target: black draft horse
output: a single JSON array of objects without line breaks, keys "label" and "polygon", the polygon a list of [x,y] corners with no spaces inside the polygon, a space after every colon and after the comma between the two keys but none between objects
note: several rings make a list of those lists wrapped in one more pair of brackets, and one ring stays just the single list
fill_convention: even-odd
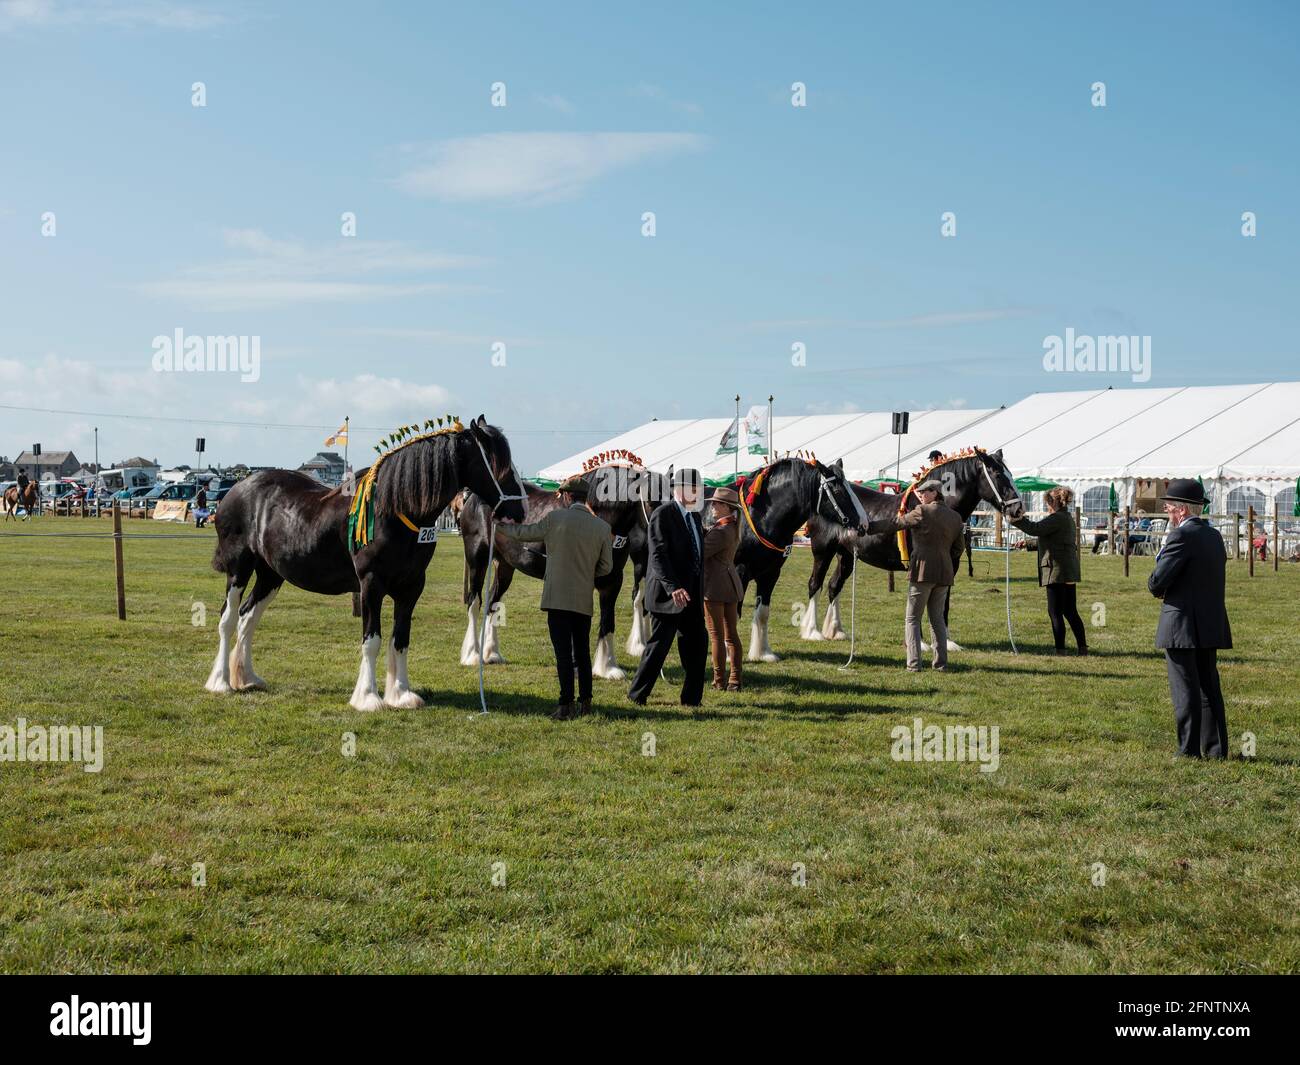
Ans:
[{"label": "black draft horse", "polygon": [[734,560],[745,591],[752,580],[756,585],[756,600],[747,661],[780,661],[770,645],[769,625],[772,595],[784,562],[798,529],[814,517],[845,531],[863,531],[868,518],[843,475],[842,462],[829,467],[812,457],[788,456],[770,464],[754,478],[752,484],[737,486],[743,497],[754,496],[741,514],[741,540]]},{"label": "black draft horse", "polygon": [[[235,485],[221,503],[216,515],[217,543],[212,567],[228,577],[219,629],[219,649],[205,688],[216,693],[267,686],[252,668],[252,640],[258,621],[285,580],[304,590],[330,595],[360,591],[362,612],[362,660],[351,703],[356,710],[373,711],[384,705],[414,709],[424,702],[410,687],[406,666],[412,615],[425,583],[425,573],[436,547],[435,523],[455,494],[467,488],[494,502],[498,519],[523,520],[522,493],[506,437],[481,416],[469,425],[418,435],[390,451],[357,477],[357,493],[369,485],[373,522],[363,513],[367,543],[350,551],[349,513],[355,498],[350,485],[330,489],[305,474],[284,470],[259,471]],[[376,664],[381,637],[381,611],[385,595],[394,599],[394,630],[388,646],[386,688],[382,701],[377,693]],[[240,602],[252,576],[257,579],[246,601]]]},{"label": "black draft horse", "polygon": [[[808,524],[814,564],[808,582],[808,601],[801,630],[804,639],[845,639],[840,621],[839,596],[853,569],[854,555],[871,566],[885,570],[902,571],[906,569],[899,552],[897,534],[862,535],[819,520]],[[917,473],[912,483],[933,477],[943,484],[945,502],[967,522],[981,500],[992,505],[1011,518],[1023,513],[1023,504],[1000,450],[991,453],[975,446],[940,458]],[[889,517],[897,512],[901,496],[852,485],[864,510],[872,519]],[[827,588],[828,608],[820,630],[817,623],[817,597],[833,559],[839,557],[839,565]],[[961,546],[954,553],[954,570],[959,566]],[[906,499],[909,510],[916,503],[914,492]],[[969,555],[969,533],[964,545]],[[950,642],[950,649],[959,649]]]},{"label": "black draft horse", "polygon": [[[635,551],[646,552],[645,531],[650,510],[671,497],[670,478],[638,466],[607,463],[583,474],[589,486],[588,502],[595,514],[610,525],[613,539],[613,570],[595,582],[600,604],[600,620],[592,674],[610,680],[626,679],[614,652],[615,610],[623,582],[626,561]],[[482,604],[482,589],[487,576],[490,509],[478,496],[467,492],[454,507],[464,546],[465,564],[463,599],[468,615],[467,630],[461,647],[461,664],[479,665],[479,631],[483,632],[482,661],[487,664],[504,662],[499,643],[500,606],[517,570],[540,580],[545,576],[546,557],[543,545],[497,538],[492,552],[496,570],[486,605],[487,615],[480,629],[478,614]],[[559,503],[556,494],[524,481],[528,523],[538,522]]]}]

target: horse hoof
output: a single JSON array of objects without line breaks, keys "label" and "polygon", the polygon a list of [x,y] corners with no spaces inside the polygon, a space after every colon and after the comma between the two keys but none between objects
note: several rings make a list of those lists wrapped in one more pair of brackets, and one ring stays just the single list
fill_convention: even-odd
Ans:
[{"label": "horse hoof", "polygon": [[621,667],[614,666],[599,674],[603,679],[613,681],[621,681],[627,679],[627,675]]},{"label": "horse hoof", "polygon": [[394,708],[411,710],[422,708],[425,704],[424,700],[416,693],[408,689],[394,694],[391,698],[386,693],[383,701],[385,705]]},{"label": "horse hoof", "polygon": [[816,630],[800,634],[804,640],[811,641],[820,641],[826,639],[821,632]]},{"label": "horse hoof", "polygon": [[479,656],[477,652],[472,652],[461,657],[461,665],[466,666],[475,667],[479,665]]},{"label": "horse hoof", "polygon": [[763,653],[760,660],[767,663],[772,663],[781,661],[780,656],[771,651]]},{"label": "horse hoof", "polygon": [[486,664],[505,664],[506,661],[500,653],[494,652],[489,654],[486,660]]},{"label": "horse hoof", "polygon": [[384,704],[378,695],[374,693],[366,693],[362,695],[354,695],[350,703],[353,709],[363,712],[374,712],[382,709]]},{"label": "horse hoof", "polygon": [[964,648],[953,640],[949,639],[947,642],[947,650],[950,652],[959,652],[964,650]]},{"label": "horse hoof", "polygon": [[263,691],[267,690],[268,686],[266,681],[260,677],[254,676],[241,685],[238,690],[243,691]]},{"label": "horse hoof", "polygon": [[209,679],[204,686],[207,691],[218,694],[225,694],[233,691],[228,681],[218,677],[218,678]]}]

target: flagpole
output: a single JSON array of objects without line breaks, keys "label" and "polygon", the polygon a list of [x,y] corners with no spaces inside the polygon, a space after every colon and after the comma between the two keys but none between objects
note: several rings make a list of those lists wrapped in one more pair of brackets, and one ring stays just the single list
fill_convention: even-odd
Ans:
[{"label": "flagpole", "polygon": [[768,431],[768,460],[770,464],[774,460],[773,439],[773,396],[769,394],[769,408]]},{"label": "flagpole", "polygon": [[735,445],[733,451],[733,455],[735,466],[733,481],[733,488],[738,484],[739,477],[738,473],[739,455],[739,450],[741,435],[740,410],[740,395],[736,393],[735,400],[735,405],[736,413],[735,418],[736,434]]},{"label": "flagpole", "polygon": [[350,441],[350,416],[345,416],[344,426],[345,434],[345,476],[348,466],[348,449]]}]

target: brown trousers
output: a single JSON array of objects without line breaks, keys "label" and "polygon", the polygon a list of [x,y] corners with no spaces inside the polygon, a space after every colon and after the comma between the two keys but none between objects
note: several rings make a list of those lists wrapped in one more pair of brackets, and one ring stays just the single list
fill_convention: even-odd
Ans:
[{"label": "brown trousers", "polygon": [[742,680],[741,667],[741,653],[738,632],[738,603],[717,601],[706,599],[704,603],[706,624],[711,646],[714,683],[722,683],[727,680],[726,671],[728,654],[731,661],[729,683],[740,685]]}]

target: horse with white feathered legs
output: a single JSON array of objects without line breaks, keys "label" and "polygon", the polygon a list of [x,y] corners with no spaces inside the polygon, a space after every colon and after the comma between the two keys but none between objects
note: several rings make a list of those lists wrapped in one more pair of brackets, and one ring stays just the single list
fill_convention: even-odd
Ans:
[{"label": "horse with white feathered legs", "polygon": [[756,585],[756,599],[747,661],[780,661],[771,647],[769,631],[772,593],[798,529],[814,518],[847,532],[864,533],[868,517],[843,474],[842,462],[828,467],[813,456],[788,456],[770,463],[751,480],[737,485],[741,496],[741,540],[734,560],[745,591],[752,580]]},{"label": "horse with white feathered legs", "polygon": [[[498,519],[518,522],[524,518],[523,495],[506,437],[481,416],[467,427],[449,416],[447,425],[406,426],[389,438],[375,463],[358,476],[355,484],[331,489],[305,474],[286,470],[261,470],[236,484],[221,503],[216,518],[217,542],[212,567],[227,575],[226,594],[219,625],[219,649],[205,688],[220,693],[267,686],[253,670],[252,640],[260,618],[284,581],[319,594],[360,593],[362,616],[361,666],[350,704],[356,710],[373,711],[384,705],[410,709],[424,704],[409,685],[407,661],[412,619],[436,545],[436,521],[455,494],[468,488],[491,502]],[[376,667],[381,638],[381,612],[385,596],[394,599],[394,626],[388,649],[385,693],[381,701],[377,690]],[[254,575],[257,579],[246,599],[243,593]]]},{"label": "horse with white feathered legs", "polygon": [[[613,644],[616,604],[623,584],[625,564],[634,551],[645,555],[645,530],[650,510],[671,497],[670,479],[646,469],[629,453],[624,461],[590,461],[583,475],[589,485],[588,504],[596,515],[610,525],[613,542],[613,568],[609,574],[596,580],[600,619],[592,674],[612,681],[626,678],[617,662]],[[501,604],[517,570],[537,579],[545,578],[546,555],[543,545],[496,537],[492,552],[495,570],[487,601],[487,617],[479,624],[488,564],[489,509],[477,495],[467,491],[453,504],[465,553],[463,600],[468,614],[460,661],[464,665],[486,664],[505,662],[500,646]],[[536,522],[559,504],[555,493],[525,480],[528,523]]]},{"label": "horse with white feathered legs", "polygon": [[[853,571],[855,557],[878,569],[900,571],[907,569],[900,552],[898,533],[863,535],[820,520],[810,521],[808,529],[813,558],[812,570],[808,582],[808,602],[801,627],[801,637],[811,640],[847,638],[840,621],[839,595]],[[1013,518],[1023,513],[1023,505],[1000,450],[990,453],[976,446],[938,458],[914,475],[913,485],[933,477],[943,485],[943,500],[967,521],[981,501],[986,502]],[[915,493],[891,494],[852,484],[852,490],[871,519],[888,517],[916,504]],[[819,628],[817,620],[817,597],[833,560],[838,558],[839,564],[827,587],[828,600],[826,614]],[[961,545],[954,552],[954,572],[959,566]],[[960,649],[950,641],[948,649]],[[965,545],[969,557],[969,538]]]}]

